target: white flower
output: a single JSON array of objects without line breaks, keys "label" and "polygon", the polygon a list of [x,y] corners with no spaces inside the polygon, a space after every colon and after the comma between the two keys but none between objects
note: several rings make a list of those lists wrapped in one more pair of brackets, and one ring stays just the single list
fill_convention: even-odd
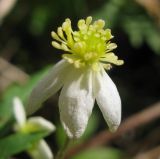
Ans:
[{"label": "white flower", "polygon": [[[16,96],[13,100],[13,110],[15,118],[17,123],[15,125],[15,129],[17,132],[28,133],[34,132],[39,130],[40,131],[44,130],[48,132],[49,133],[53,132],[55,130],[55,126],[52,123],[41,117],[32,117],[28,119],[26,119],[26,115],[24,109],[24,108],[19,98],[17,97]],[[46,142],[42,139],[41,140],[34,144],[31,149],[27,150],[30,155],[33,159],[52,159],[54,158],[52,153]]]},{"label": "white flower", "polygon": [[123,65],[123,60],[118,60],[118,57],[111,51],[118,46],[115,44],[108,41],[113,37],[109,29],[104,30],[103,28],[105,24],[104,20],[99,20],[91,24],[92,18],[88,16],[86,20],[81,19],[78,23],[79,31],[73,31],[71,26],[71,22],[68,18],[56,32],[58,33],[52,32],[52,37],[57,41],[53,41],[52,44],[55,48],[62,49],[68,53],[62,55],[63,59],[55,65],[44,79],[41,80],[38,84],[33,90],[30,96],[29,101],[28,108],[28,112],[31,113],[35,112],[41,105],[44,101],[54,94],[62,87],[62,90],[59,99],[59,104],[60,118],[63,126],[67,134],[71,138],[79,138],[83,134],[85,130],[94,105],[95,99],[111,131],[115,131],[118,127],[120,123],[121,119],[121,102],[119,94],[115,85],[108,75],[104,69],[110,70],[112,64],[119,65]]}]

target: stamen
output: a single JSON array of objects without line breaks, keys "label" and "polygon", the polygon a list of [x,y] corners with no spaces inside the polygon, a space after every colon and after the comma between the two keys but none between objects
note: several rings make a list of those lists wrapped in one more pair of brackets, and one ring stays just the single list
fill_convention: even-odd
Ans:
[{"label": "stamen", "polygon": [[107,69],[107,70],[111,68],[111,64],[120,65],[124,64],[123,60],[119,60],[117,56],[113,53],[110,52],[118,46],[114,43],[109,42],[113,37],[110,29],[103,29],[105,25],[105,21],[104,21],[100,19],[96,21],[92,24],[92,17],[88,17],[84,20],[83,18],[79,20],[77,25],[79,30],[75,31],[72,30],[70,18],[69,20],[68,17],[62,25],[62,27],[58,27],[57,32],[57,33],[53,32],[51,33],[52,37],[57,41],[53,41],[52,44],[55,48],[63,50],[68,52],[68,54],[64,54],[62,57],[72,64],[77,68],[84,67],[90,67],[94,70],[99,70],[100,65]]},{"label": "stamen", "polygon": [[88,25],[89,26],[92,21],[92,17],[90,16],[86,18],[86,25]]}]

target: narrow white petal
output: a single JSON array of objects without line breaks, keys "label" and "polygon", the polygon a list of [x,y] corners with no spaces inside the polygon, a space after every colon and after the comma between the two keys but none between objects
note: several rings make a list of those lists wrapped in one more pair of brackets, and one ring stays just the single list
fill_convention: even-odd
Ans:
[{"label": "narrow white petal", "polygon": [[69,64],[69,63],[64,60],[62,60],[56,64],[50,71],[47,76],[44,77],[37,85],[33,90],[31,93],[27,107],[27,114],[30,114],[34,112],[39,109],[42,103],[48,98],[58,91],[62,86],[64,82],[64,78],[68,70]]},{"label": "narrow white petal", "polygon": [[34,129],[39,130],[44,130],[49,132],[47,133],[49,133],[55,130],[56,129],[54,125],[49,121],[42,117],[32,117],[27,120],[27,124],[32,125]]},{"label": "narrow white petal", "polygon": [[110,131],[116,131],[120,123],[121,119],[121,100],[119,94],[115,85],[108,75],[107,74],[103,68],[102,70],[95,75],[95,92],[97,103],[98,104],[109,127]]},{"label": "narrow white petal", "polygon": [[18,125],[18,127],[21,127],[25,124],[26,120],[26,116],[25,112],[24,107],[22,104],[21,100],[17,97],[14,97],[13,102],[13,107],[14,115]]},{"label": "narrow white petal", "polygon": [[94,100],[92,88],[92,72],[82,70],[78,69],[73,69],[73,70],[70,74],[70,76],[65,83],[60,95],[59,102],[60,116],[62,124],[67,134],[70,138],[79,138],[84,132],[88,122],[88,120],[91,114],[94,103]]},{"label": "narrow white petal", "polygon": [[29,150],[28,152],[32,158],[33,159],[53,159],[54,158],[53,154],[51,150],[47,144],[44,140],[40,140],[33,149]]}]

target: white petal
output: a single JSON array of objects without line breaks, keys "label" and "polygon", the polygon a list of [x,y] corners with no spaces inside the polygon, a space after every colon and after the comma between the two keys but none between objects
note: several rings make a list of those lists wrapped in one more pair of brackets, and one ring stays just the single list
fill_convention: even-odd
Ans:
[{"label": "white petal", "polygon": [[42,103],[48,98],[58,91],[62,86],[64,82],[64,78],[69,68],[69,63],[64,60],[62,60],[56,64],[51,70],[48,74],[48,75],[43,78],[37,85],[33,90],[29,98],[29,100],[27,108],[27,114],[30,114],[34,112],[38,109],[39,109]]},{"label": "white petal", "polygon": [[53,154],[51,150],[47,144],[44,140],[40,140],[33,149],[29,150],[28,152],[31,156],[33,159],[53,159],[54,158]]},{"label": "white petal", "polygon": [[[42,117],[32,117],[28,119],[27,122],[27,126],[28,124],[33,126],[30,127],[34,129],[33,131],[36,130],[42,131],[43,130],[47,131],[49,133],[55,130],[55,126],[50,122],[44,118]],[[30,131],[32,131],[31,129]]]},{"label": "white petal", "polygon": [[24,125],[26,121],[26,116],[25,112],[24,107],[22,104],[21,100],[17,97],[14,97],[13,102],[13,107],[14,115],[16,119],[18,126],[19,127],[25,126]]},{"label": "white petal", "polygon": [[108,75],[107,74],[104,69],[100,69],[102,70],[96,74],[95,77],[95,89],[97,104],[98,104],[105,119],[108,124],[110,131],[116,131],[121,121],[121,100],[119,94],[115,85]]},{"label": "white petal", "polygon": [[65,83],[60,95],[59,102],[60,116],[62,124],[67,134],[70,138],[79,138],[83,133],[84,132],[88,122],[88,120],[91,114],[94,103],[94,100],[92,88],[92,73],[88,71],[84,72],[84,70],[76,69],[74,68],[72,72],[71,71],[70,76]]}]

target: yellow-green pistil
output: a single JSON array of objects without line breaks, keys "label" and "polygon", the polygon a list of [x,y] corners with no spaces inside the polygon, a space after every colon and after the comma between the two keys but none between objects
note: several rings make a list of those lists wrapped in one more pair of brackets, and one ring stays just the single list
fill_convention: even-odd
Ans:
[{"label": "yellow-green pistil", "polygon": [[104,29],[105,23],[104,21],[100,19],[96,21],[92,24],[92,17],[87,17],[86,20],[82,19],[78,21],[78,31],[73,31],[71,25],[71,20],[67,18],[63,24],[62,23],[62,27],[58,27],[57,32],[57,33],[53,32],[51,33],[52,37],[57,41],[52,41],[52,44],[55,48],[60,49],[66,51],[66,52],[62,57],[72,64],[77,68],[85,67],[89,66],[90,67],[94,70],[99,70],[99,67],[101,63],[105,69],[110,69],[112,63],[113,64],[117,65],[121,65],[124,63],[123,60],[118,60],[118,57],[112,52],[110,52],[118,46],[114,43],[109,42],[113,37],[111,34],[111,30],[109,29]]}]

